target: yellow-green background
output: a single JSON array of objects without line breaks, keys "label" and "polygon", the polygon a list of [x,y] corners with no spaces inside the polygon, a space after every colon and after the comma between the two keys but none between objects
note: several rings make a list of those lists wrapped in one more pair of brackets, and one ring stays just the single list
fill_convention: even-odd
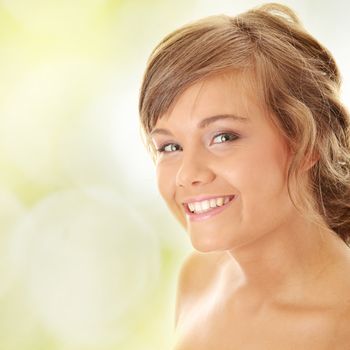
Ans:
[{"label": "yellow-green background", "polygon": [[[161,350],[170,348],[173,340],[173,319],[176,277],[182,260],[191,248],[185,233],[169,214],[157,193],[153,165],[142,145],[138,127],[137,103],[140,83],[147,58],[151,50],[163,36],[183,23],[207,15],[219,13],[233,14],[257,5],[260,1],[150,0],[0,0],[0,350],[99,350],[126,349]],[[350,26],[348,19],[349,5],[344,1],[300,1],[285,2],[296,10],[312,33],[330,48],[339,63],[344,79],[343,98],[350,101],[350,52],[348,41]]]}]

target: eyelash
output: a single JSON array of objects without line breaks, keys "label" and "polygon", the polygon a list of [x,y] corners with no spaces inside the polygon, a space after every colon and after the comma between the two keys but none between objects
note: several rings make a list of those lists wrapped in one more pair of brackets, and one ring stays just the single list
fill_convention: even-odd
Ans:
[{"label": "eyelash", "polygon": [[[231,132],[221,132],[213,136],[213,138],[211,144],[219,144],[223,143],[232,142],[238,139],[239,137],[240,136],[235,133]],[[177,151],[181,151],[183,149],[182,148],[179,144],[175,143],[166,143],[157,149],[157,152],[160,153],[173,153]],[[220,142],[213,142],[218,136],[228,136],[228,139]],[[177,149],[170,151],[166,151],[166,147],[171,146],[173,146],[174,144]]]},{"label": "eyelash", "polygon": [[231,132],[221,132],[217,134],[213,137],[213,141],[214,140],[220,136],[228,136],[228,139],[226,140],[215,143],[216,142],[212,142],[212,144],[217,144],[229,142],[232,142],[238,139],[239,137],[239,135],[235,133]]},{"label": "eyelash", "polygon": [[[176,151],[182,150],[181,146],[177,145],[179,144],[173,143],[167,143],[163,145],[157,149],[157,152],[160,153],[172,153]],[[164,149],[168,146],[172,146],[170,145],[174,145],[178,146],[179,149],[171,151],[167,151]]]}]

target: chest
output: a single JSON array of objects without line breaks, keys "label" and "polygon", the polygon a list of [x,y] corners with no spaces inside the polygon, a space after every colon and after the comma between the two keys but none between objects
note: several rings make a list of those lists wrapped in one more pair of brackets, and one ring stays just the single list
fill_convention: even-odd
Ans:
[{"label": "chest", "polygon": [[259,312],[255,315],[246,314],[235,315],[229,307],[216,309],[209,305],[198,304],[187,308],[187,312],[182,314],[177,329],[177,343],[175,350],[277,350],[298,350],[331,350],[335,349],[344,350],[348,348],[343,344],[350,344],[350,337],[344,342],[344,337],[339,337],[339,319],[328,312],[323,312],[312,310],[275,310],[267,312],[263,311]]}]

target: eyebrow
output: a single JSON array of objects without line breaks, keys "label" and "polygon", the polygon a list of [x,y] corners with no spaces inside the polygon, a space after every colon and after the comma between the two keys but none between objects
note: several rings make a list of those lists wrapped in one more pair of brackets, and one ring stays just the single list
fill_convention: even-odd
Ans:
[{"label": "eyebrow", "polygon": [[[244,123],[246,123],[250,120],[247,118],[231,114],[219,114],[221,115],[216,115],[208,117],[200,121],[198,125],[199,128],[202,129],[219,120],[226,120],[228,119]],[[173,134],[168,130],[163,128],[156,128],[151,131],[150,135],[153,136],[156,134],[161,135],[166,135],[168,136]]]},{"label": "eyebrow", "polygon": [[231,114],[222,114],[220,115],[216,115],[203,119],[198,125],[199,128],[204,128],[213,123],[219,120],[231,119],[232,120],[240,122],[244,122],[244,123],[248,122],[248,119],[247,118]]}]

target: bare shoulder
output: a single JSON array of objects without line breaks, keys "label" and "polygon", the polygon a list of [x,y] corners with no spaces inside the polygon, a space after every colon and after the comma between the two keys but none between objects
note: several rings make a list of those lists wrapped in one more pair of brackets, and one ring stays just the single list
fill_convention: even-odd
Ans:
[{"label": "bare shoulder", "polygon": [[180,270],[178,281],[178,290],[181,292],[190,294],[200,292],[204,288],[205,288],[210,279],[215,276],[225,260],[227,254],[221,252],[202,253],[195,251],[188,255],[185,259]]},{"label": "bare shoulder", "polygon": [[334,338],[333,340],[334,344],[333,348],[338,349],[347,349],[349,348],[350,340],[350,296],[348,299],[343,301],[343,310],[340,314],[340,316],[337,321],[335,327],[335,331]]},{"label": "bare shoulder", "polygon": [[202,253],[195,251],[188,255],[182,264],[178,277],[177,287],[176,308],[175,323],[176,325],[181,312],[185,307],[188,304],[195,298],[197,299],[206,289],[211,286],[212,281],[217,274],[220,267],[226,256],[226,254],[221,252],[206,253]]},{"label": "bare shoulder", "polygon": [[335,339],[335,348],[340,349],[348,349],[350,341],[350,248],[345,257],[341,261],[339,265],[334,274],[335,278],[329,285],[331,290],[334,294],[338,306],[337,311],[336,323],[335,328],[336,329],[335,334],[336,334]]}]

